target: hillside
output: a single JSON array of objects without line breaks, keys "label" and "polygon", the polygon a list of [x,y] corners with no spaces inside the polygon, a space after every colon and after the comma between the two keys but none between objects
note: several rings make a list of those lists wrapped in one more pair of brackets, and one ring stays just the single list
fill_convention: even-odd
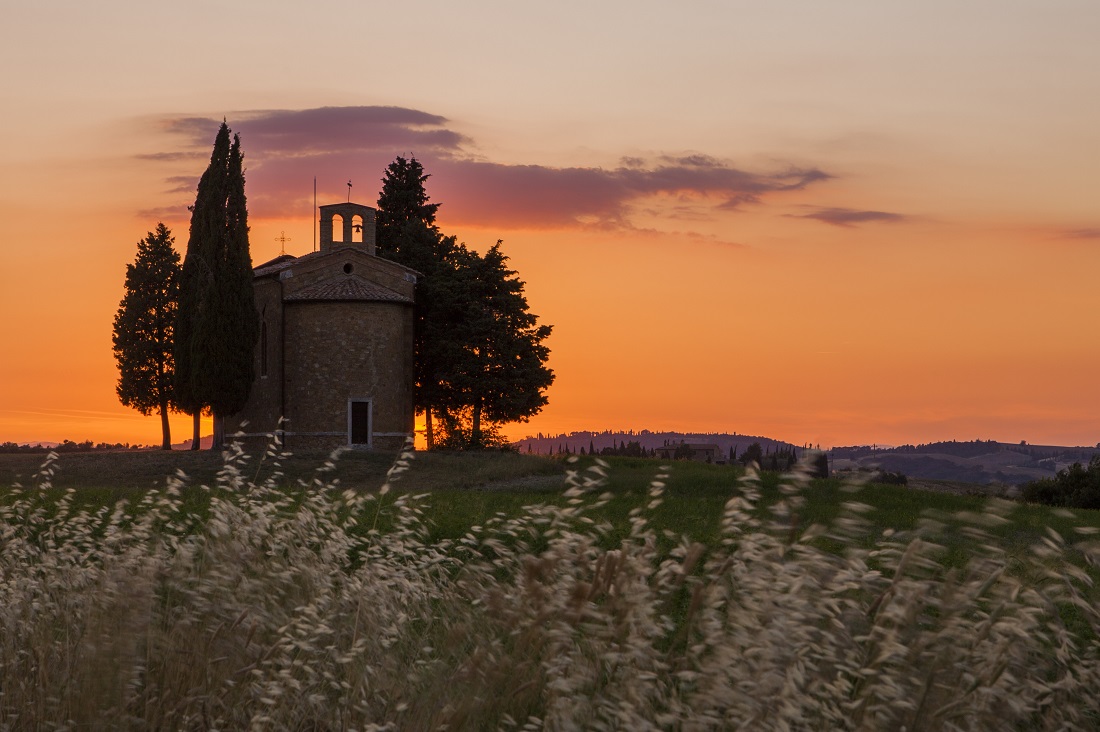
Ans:
[{"label": "hillside", "polygon": [[647,450],[680,443],[717,445],[720,454],[727,455],[733,447],[739,455],[750,445],[758,442],[763,450],[774,453],[778,449],[794,449],[800,452],[803,448],[783,441],[761,436],[720,433],[679,432],[671,431],[656,432],[647,430],[637,431],[581,431],[552,435],[539,433],[535,436],[529,436],[513,443],[521,452],[546,455],[568,452],[579,454],[582,449],[590,453],[593,447],[597,453],[607,447],[617,448],[635,441]]},{"label": "hillside", "polygon": [[975,440],[966,442],[953,441],[885,448],[873,446],[836,447],[829,451],[832,470],[857,470],[861,468],[875,468],[886,471],[902,473],[910,477],[984,484],[1019,485],[1039,478],[1052,477],[1060,470],[1076,462],[1087,463],[1100,449],[1093,447],[1069,447]]},{"label": "hillside", "polygon": [[[1100,453],[1100,447],[1075,447],[976,440],[964,442],[950,441],[891,447],[872,445],[836,447],[828,450],[831,470],[837,471],[871,469],[902,473],[910,478],[977,484],[1020,485],[1039,478],[1052,477],[1060,470],[1076,462],[1087,463],[1093,455]],[[529,436],[513,444],[522,452],[547,455],[616,448],[636,442],[647,450],[681,443],[718,445],[720,455],[727,455],[732,447],[739,456],[755,441],[767,452],[793,448],[799,456],[809,446],[796,446],[784,441],[757,435],[640,430],[607,431],[587,431]]]}]

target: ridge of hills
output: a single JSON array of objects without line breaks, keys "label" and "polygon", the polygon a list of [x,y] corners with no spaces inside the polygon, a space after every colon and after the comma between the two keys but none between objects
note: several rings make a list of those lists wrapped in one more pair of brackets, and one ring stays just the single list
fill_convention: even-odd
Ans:
[{"label": "ridge of hills", "polygon": [[[1100,443],[1096,447],[1044,445],[975,440],[971,441],[944,441],[925,444],[883,447],[872,445],[834,447],[826,451],[833,471],[879,470],[900,473],[912,478],[990,485],[1020,485],[1037,479],[1054,477],[1058,471],[1078,462],[1086,465],[1095,455],[1100,455]],[[799,456],[812,445],[801,446],[764,436],[719,433],[635,430],[622,431],[604,430],[528,436],[512,444],[522,452],[551,455],[567,452],[579,454],[581,449],[598,451],[636,442],[647,450],[680,443],[716,445],[720,455],[727,455],[733,447],[739,456],[755,441],[766,451],[793,450]]]},{"label": "ridge of hills", "polygon": [[775,452],[777,448],[787,450],[793,449],[799,454],[810,446],[796,446],[787,442],[761,436],[720,433],[686,432],[640,430],[608,431],[578,431],[553,435],[540,433],[535,436],[529,436],[511,443],[522,452],[549,455],[567,452],[578,454],[583,447],[588,452],[593,446],[597,452],[609,447],[616,448],[635,441],[647,450],[681,443],[714,445],[719,448],[719,454],[728,455],[731,448],[736,448],[737,454],[742,454],[751,443],[759,443],[763,450]]},{"label": "ridge of hills", "polygon": [[871,446],[834,447],[828,452],[832,470],[876,469],[902,473],[910,477],[981,484],[1019,485],[1041,478],[1053,478],[1057,472],[1077,462],[1085,465],[1096,455],[1100,455],[1100,447],[1074,447],[976,440],[966,442],[950,441],[883,448]]}]

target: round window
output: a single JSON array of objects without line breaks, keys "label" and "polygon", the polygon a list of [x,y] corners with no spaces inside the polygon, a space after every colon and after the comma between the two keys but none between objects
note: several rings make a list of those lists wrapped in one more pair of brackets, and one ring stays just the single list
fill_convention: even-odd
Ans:
[{"label": "round window", "polygon": [[351,274],[353,270],[353,266],[350,262],[345,264],[343,267],[343,271],[347,274]]}]

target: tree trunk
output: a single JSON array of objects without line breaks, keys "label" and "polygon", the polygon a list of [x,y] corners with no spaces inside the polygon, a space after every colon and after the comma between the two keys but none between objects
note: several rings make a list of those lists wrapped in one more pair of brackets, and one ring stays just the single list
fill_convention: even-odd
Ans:
[{"label": "tree trunk", "polygon": [[192,444],[190,449],[196,451],[200,449],[200,441],[201,437],[200,432],[200,427],[201,409],[196,409],[193,415],[193,433]]},{"label": "tree trunk", "polygon": [[434,447],[434,436],[432,416],[432,409],[430,405],[427,405],[424,410],[425,414],[426,432],[426,444],[427,450],[432,450]]},{"label": "tree trunk", "polygon": [[213,415],[213,426],[212,449],[222,449],[225,445],[225,420],[224,416],[215,412]]},{"label": "tree trunk", "polygon": [[481,430],[480,426],[481,404],[481,400],[477,399],[474,403],[472,416],[471,447],[478,449],[482,448],[481,441]]},{"label": "tree trunk", "polygon": [[168,417],[168,405],[166,401],[162,401],[160,405],[160,411],[162,431],[162,450],[172,450],[171,442],[170,425]]}]

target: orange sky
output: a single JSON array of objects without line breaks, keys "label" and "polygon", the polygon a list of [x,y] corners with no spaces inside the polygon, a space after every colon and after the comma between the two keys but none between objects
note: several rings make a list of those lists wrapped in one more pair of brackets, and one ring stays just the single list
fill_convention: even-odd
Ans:
[{"label": "orange sky", "polygon": [[[136,242],[163,219],[185,247],[189,205],[222,116],[243,136],[255,263],[277,255],[284,230],[290,254],[312,249],[312,182],[317,175],[322,203],[343,200],[350,177],[356,201],[374,202],[384,165],[397,154],[414,154],[425,163],[441,227],[479,250],[501,238],[536,313],[553,326],[551,366],[558,376],[543,414],[508,434],[616,428],[739,432],[825,445],[981,439],[1091,445],[1100,441],[1100,340],[1093,335],[1100,308],[1100,186],[1094,181],[1100,158],[1100,7],[1091,2],[886,4],[849,2],[692,3],[681,9],[654,2],[584,4],[422,3],[410,10],[321,1],[304,12],[251,3],[198,3],[189,16],[138,1],[73,4],[60,27],[49,9],[13,8],[0,33],[5,112],[0,124],[0,440],[159,441],[159,423],[118,405],[110,328]],[[186,419],[178,419],[174,439],[186,437]]]}]

